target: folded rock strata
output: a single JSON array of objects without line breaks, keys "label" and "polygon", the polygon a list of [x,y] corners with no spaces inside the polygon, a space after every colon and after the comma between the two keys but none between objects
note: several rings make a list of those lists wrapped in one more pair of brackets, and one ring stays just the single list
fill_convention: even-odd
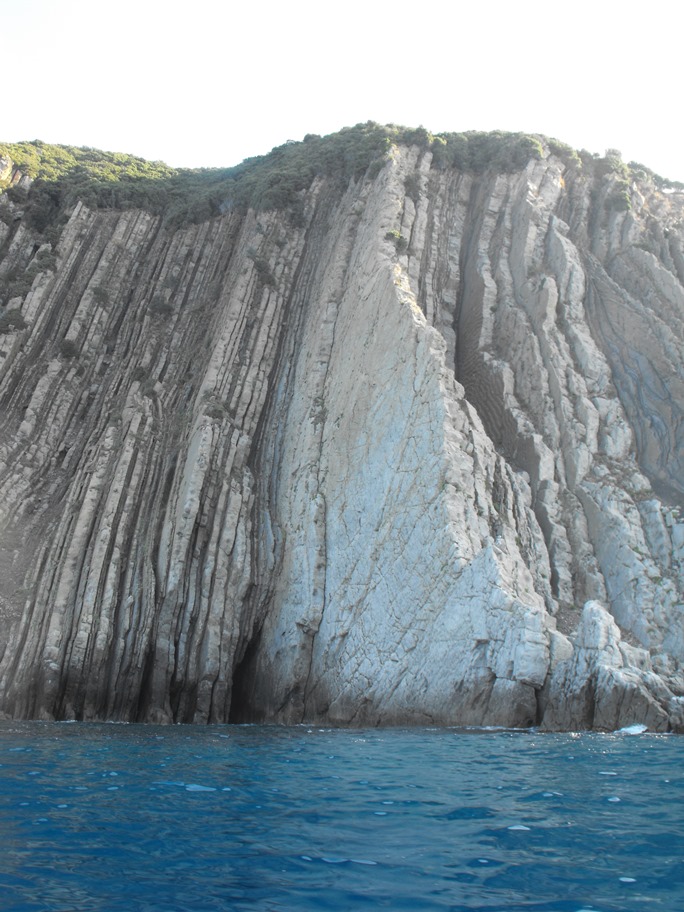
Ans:
[{"label": "folded rock strata", "polygon": [[301,197],[303,217],[294,225],[285,212],[236,212],[174,231],[146,211],[103,211],[77,204],[59,237],[49,242],[22,218],[22,206],[0,197],[0,278],[32,270],[32,287],[5,304],[22,316],[0,334],[0,711],[15,717],[207,722],[259,720],[360,725],[422,723],[612,729],[639,722],[659,731],[684,729],[684,526],[677,511],[684,498],[684,200],[645,181],[631,185],[631,210],[610,207],[611,178],[574,169],[549,152],[517,173],[471,173],[434,167],[430,151],[398,145],[378,175],[351,182],[345,191],[321,177]]}]

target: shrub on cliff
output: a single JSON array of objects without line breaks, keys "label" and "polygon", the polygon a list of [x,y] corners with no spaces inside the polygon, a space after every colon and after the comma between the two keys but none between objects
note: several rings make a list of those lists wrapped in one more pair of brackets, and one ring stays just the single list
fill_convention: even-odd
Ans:
[{"label": "shrub on cliff", "polygon": [[24,270],[16,267],[8,271],[0,281],[0,304],[5,304],[17,297],[24,298],[31,288],[34,280],[39,270],[38,265],[31,265],[28,269]]},{"label": "shrub on cliff", "polygon": [[441,169],[451,167],[461,170],[480,173],[490,169],[506,172],[519,171],[531,161],[543,157],[543,148],[538,137],[521,133],[508,133],[497,131],[489,133],[475,132],[438,134],[434,139],[431,147],[435,165]]},{"label": "shrub on cliff", "polygon": [[251,247],[247,252],[247,256],[253,263],[258,282],[263,285],[270,286],[275,286],[276,283],[275,278],[270,268],[268,261],[264,256],[260,255]]},{"label": "shrub on cliff", "polygon": [[628,187],[624,181],[621,181],[616,184],[614,191],[606,198],[605,206],[608,211],[627,211],[632,208],[631,199]]},{"label": "shrub on cliff", "polygon": [[107,289],[101,286],[96,286],[92,291],[93,299],[95,303],[102,306],[106,306],[109,302],[110,298]]},{"label": "shrub on cliff", "polygon": [[654,183],[657,188],[665,190],[676,190],[680,191],[684,190],[684,183],[677,181],[672,181],[659,175],[644,165],[638,162],[630,161],[628,166],[631,176],[640,180],[649,179]]},{"label": "shrub on cliff", "polygon": [[401,234],[399,230],[395,229],[386,233],[385,239],[393,243],[398,254],[404,253],[408,247],[408,240]]},{"label": "shrub on cliff", "polygon": [[80,349],[77,343],[72,340],[63,339],[60,344],[59,349],[61,356],[70,360],[78,357],[80,353]]},{"label": "shrub on cliff", "polygon": [[167,317],[173,314],[173,306],[160,294],[156,294],[150,303],[149,309],[152,314],[162,317]]},{"label": "shrub on cliff", "polygon": [[24,330],[28,325],[20,311],[16,309],[5,311],[0,317],[0,335],[5,335],[15,331]]}]

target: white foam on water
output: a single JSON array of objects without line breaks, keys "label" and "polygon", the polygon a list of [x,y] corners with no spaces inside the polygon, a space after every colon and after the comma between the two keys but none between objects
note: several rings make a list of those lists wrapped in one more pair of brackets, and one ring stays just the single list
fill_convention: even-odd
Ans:
[{"label": "white foam on water", "polygon": [[635,883],[637,879],[630,877],[620,877],[619,880],[623,883]]},{"label": "white foam on water", "polygon": [[489,860],[480,858],[478,861],[479,863],[484,865],[489,864]]},{"label": "white foam on water", "polygon": [[599,775],[606,776],[615,776],[619,775],[615,772],[611,771],[599,771]]},{"label": "white foam on water", "polygon": [[377,862],[365,859],[349,859],[352,863],[370,866],[377,866]]},{"label": "white foam on water", "polygon": [[307,861],[312,861],[313,859],[309,856],[303,855],[299,857],[302,858],[300,859]]},{"label": "white foam on water", "polygon": [[508,830],[517,831],[530,831],[530,827],[529,827],[522,825],[512,825],[507,828]]},{"label": "white foam on water", "polygon": [[217,790],[215,787],[211,787],[194,784],[189,784],[185,786],[185,791],[198,792],[213,792]]},{"label": "white foam on water", "polygon": [[621,801],[622,800],[618,797],[616,796],[612,796],[607,798],[608,802],[616,803]]},{"label": "white foam on water", "polygon": [[634,735],[642,734],[648,730],[647,726],[643,724],[633,724],[624,727],[618,730],[618,733]]},{"label": "white foam on water", "polygon": [[329,864],[340,864],[345,863],[350,860],[343,857],[332,856],[328,857],[322,857],[322,861]]}]

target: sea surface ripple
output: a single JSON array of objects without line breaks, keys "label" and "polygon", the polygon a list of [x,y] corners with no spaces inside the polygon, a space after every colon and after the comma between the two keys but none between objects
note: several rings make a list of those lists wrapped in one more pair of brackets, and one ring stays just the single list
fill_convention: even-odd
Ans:
[{"label": "sea surface ripple", "polygon": [[159,726],[1,722],[0,727],[0,909],[5,912],[249,912],[256,910],[337,912],[373,909],[454,912],[673,912],[684,908],[683,738],[639,733],[546,735],[536,732],[439,730],[331,730],[308,726]]}]

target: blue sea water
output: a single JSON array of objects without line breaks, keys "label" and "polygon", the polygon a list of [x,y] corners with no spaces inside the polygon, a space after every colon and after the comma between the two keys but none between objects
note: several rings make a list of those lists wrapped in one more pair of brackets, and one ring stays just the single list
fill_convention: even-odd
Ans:
[{"label": "blue sea water", "polygon": [[325,730],[314,727],[110,725],[0,722],[0,909],[4,912],[115,912],[199,912],[275,910],[412,910],[580,912],[676,912],[684,909],[684,778],[682,771],[683,739],[664,735],[560,735],[529,732],[477,732],[446,730]]}]

